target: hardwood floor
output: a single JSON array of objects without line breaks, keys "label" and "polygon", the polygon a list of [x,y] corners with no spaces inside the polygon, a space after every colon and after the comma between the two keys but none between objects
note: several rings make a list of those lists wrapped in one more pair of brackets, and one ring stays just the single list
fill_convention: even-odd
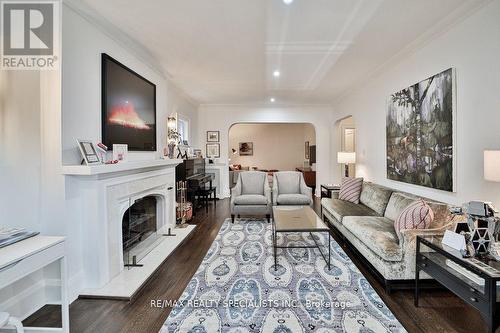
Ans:
[{"label": "hardwood floor", "polygon": [[[212,205],[208,213],[201,209],[193,222],[197,227],[180,247],[161,265],[156,274],[145,286],[138,296],[131,302],[120,301],[79,299],[70,305],[70,320],[71,332],[158,332],[172,309],[151,307],[151,302],[155,300],[173,300],[178,299],[198,267],[212,243],[225,219],[229,217],[229,199],[218,201],[216,210]],[[356,259],[347,249],[346,251],[395,315],[409,332],[486,332],[486,326],[478,312],[468,306],[450,292],[443,290],[434,290],[422,291],[419,309],[413,306],[413,291],[396,291],[386,296],[383,287]],[[57,306],[46,306],[25,320],[24,326],[37,325],[52,327],[60,324],[59,310]],[[315,208],[319,213],[319,200],[315,200]]]}]

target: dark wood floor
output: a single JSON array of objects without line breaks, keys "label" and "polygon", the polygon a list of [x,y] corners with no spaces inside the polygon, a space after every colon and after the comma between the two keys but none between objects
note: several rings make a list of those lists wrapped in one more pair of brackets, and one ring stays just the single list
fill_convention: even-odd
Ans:
[{"label": "dark wood floor", "polygon": [[[229,199],[218,201],[217,209],[211,208],[208,213],[201,211],[192,222],[198,226],[185,241],[160,267],[155,275],[145,286],[136,298],[130,302],[121,301],[78,299],[70,305],[70,320],[71,332],[158,332],[170,312],[171,308],[159,309],[151,306],[151,300],[171,300],[178,299],[197,269],[217,234],[225,218],[229,217]],[[413,306],[413,291],[396,291],[389,295],[385,294],[383,286],[346,250],[349,255],[367,278],[384,301],[409,332],[486,332],[486,326],[479,314],[452,294],[444,290],[434,290],[422,291],[419,309]],[[46,306],[23,322],[27,325],[55,326],[60,325],[60,311],[57,306]],[[315,209],[319,209],[318,199],[315,203]]]}]

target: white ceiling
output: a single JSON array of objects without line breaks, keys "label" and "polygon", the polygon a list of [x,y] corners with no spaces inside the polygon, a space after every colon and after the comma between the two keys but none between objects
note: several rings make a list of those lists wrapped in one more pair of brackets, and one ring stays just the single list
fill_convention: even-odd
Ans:
[{"label": "white ceiling", "polygon": [[[399,52],[416,41],[433,35],[489,0],[294,0],[289,6],[278,0],[82,0],[93,10],[130,37],[146,47],[174,83],[193,99],[204,104],[259,104],[268,102],[271,96],[276,98],[276,103],[298,104],[328,104],[358,84]],[[281,76],[274,79],[272,72],[279,68]]]}]

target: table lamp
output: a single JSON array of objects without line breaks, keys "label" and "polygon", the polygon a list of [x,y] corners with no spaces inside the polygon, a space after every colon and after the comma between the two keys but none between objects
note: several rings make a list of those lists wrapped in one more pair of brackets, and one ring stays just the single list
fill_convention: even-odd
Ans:
[{"label": "table lamp", "polygon": [[345,177],[349,177],[349,164],[354,164],[356,161],[356,156],[355,152],[338,152],[337,157],[337,162],[340,164],[344,164],[345,172],[345,174],[344,172]]}]

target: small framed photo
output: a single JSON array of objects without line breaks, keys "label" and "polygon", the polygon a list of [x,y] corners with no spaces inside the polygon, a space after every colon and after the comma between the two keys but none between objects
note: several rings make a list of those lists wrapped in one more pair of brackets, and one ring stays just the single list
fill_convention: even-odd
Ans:
[{"label": "small framed photo", "polygon": [[220,132],[218,131],[207,131],[207,142],[219,142],[220,140]]},{"label": "small framed photo", "polygon": [[213,143],[211,144],[206,144],[206,156],[209,158],[220,158],[220,144],[218,143]]},{"label": "small framed photo", "polygon": [[128,157],[128,145],[126,144],[113,144],[113,160],[117,160],[118,161],[123,162],[127,161]]},{"label": "small framed photo", "polygon": [[195,157],[197,158],[201,158],[202,156],[202,150],[200,149],[194,149],[193,152]]},{"label": "small framed photo", "polygon": [[83,159],[87,165],[89,165],[100,164],[101,162],[99,158],[96,150],[93,143],[91,141],[87,140],[77,140],[79,149]]}]

